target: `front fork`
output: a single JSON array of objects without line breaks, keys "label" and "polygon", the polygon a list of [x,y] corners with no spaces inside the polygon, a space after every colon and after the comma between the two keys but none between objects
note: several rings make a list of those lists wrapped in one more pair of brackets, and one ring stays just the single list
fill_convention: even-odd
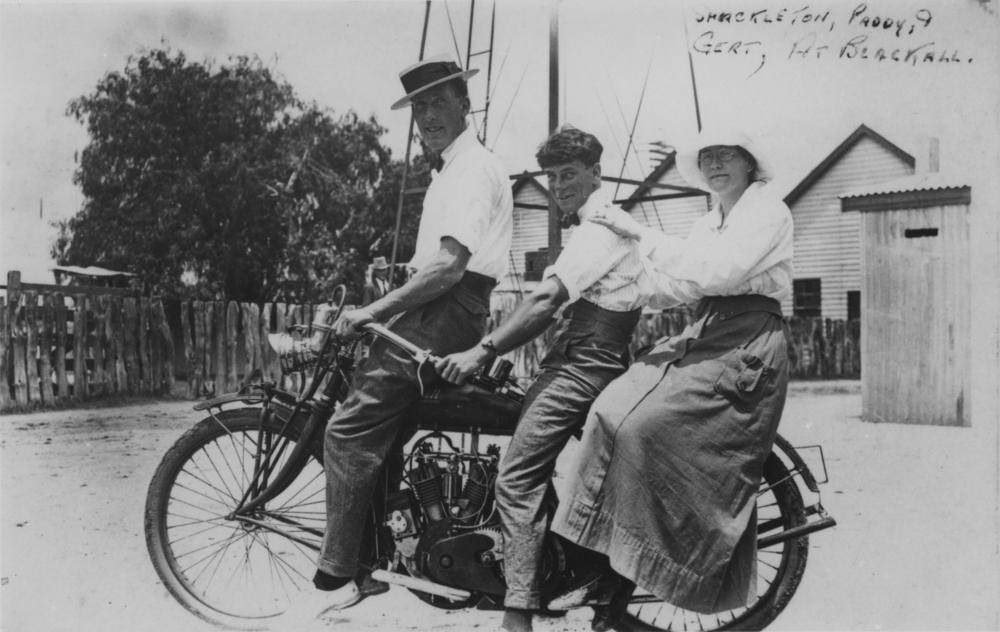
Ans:
[{"label": "front fork", "polygon": [[[309,399],[297,398],[293,404],[282,402],[274,391],[265,391],[261,413],[257,447],[254,456],[253,475],[234,511],[228,515],[226,519],[246,519],[264,510],[265,504],[279,495],[289,487],[305,466],[317,442],[321,443],[324,429],[336,406],[336,395],[340,392],[344,379],[342,371],[332,375],[321,393]],[[288,448],[290,440],[285,437],[287,432],[305,412],[308,416],[283,466],[277,467]],[[282,408],[288,413],[276,416],[284,421],[283,432],[277,436],[265,430],[267,423]]]}]

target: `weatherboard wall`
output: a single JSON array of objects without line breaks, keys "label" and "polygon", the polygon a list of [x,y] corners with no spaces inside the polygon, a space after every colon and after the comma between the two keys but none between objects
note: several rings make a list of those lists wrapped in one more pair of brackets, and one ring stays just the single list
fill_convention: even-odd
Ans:
[{"label": "weatherboard wall", "polygon": [[[838,196],[842,193],[860,187],[889,181],[912,173],[914,169],[882,145],[868,137],[862,137],[803,194],[791,206],[794,224],[794,277],[798,279],[821,278],[821,314],[823,318],[843,319],[847,317],[847,292],[861,290],[862,279],[861,258],[861,219],[858,211],[842,211]],[[792,315],[792,302],[790,298],[783,306],[784,313]]]}]

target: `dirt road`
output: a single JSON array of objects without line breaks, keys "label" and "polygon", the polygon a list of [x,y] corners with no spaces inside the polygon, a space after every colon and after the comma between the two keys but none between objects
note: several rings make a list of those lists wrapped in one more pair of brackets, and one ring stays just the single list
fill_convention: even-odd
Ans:
[{"label": "dirt road", "polygon": [[[823,443],[832,480],[823,490],[823,502],[840,523],[834,530],[814,534],[806,576],[794,600],[772,627],[779,630],[912,629],[997,629],[1000,625],[996,595],[1000,593],[998,543],[996,428],[960,429],[868,424],[859,420],[860,400],[856,383],[793,385],[781,432],[795,444]],[[192,411],[190,401],[160,401],[119,406],[0,416],[0,629],[7,631],[213,631],[181,608],[160,585],[146,555],[142,530],[142,510],[146,486],[162,452],[201,415]],[[497,613],[436,611],[400,588],[346,611],[330,630],[494,630],[500,620]],[[542,632],[589,630],[590,610],[583,609],[562,620],[547,620],[535,627]]]}]

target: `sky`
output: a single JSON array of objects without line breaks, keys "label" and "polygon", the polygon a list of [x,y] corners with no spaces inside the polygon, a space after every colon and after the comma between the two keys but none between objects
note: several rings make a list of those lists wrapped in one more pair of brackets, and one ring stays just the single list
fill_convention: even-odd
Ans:
[{"label": "sky", "polygon": [[[678,147],[695,132],[697,126],[688,56],[690,51],[703,124],[740,126],[760,138],[778,172],[775,184],[789,189],[862,122],[916,156],[928,135],[940,139],[942,170],[971,181],[985,179],[999,167],[996,113],[1000,107],[1000,35],[996,3],[972,0],[775,2],[683,2],[563,0],[558,3],[560,88],[560,120],[595,133],[605,144],[604,173],[641,179],[651,168],[648,143],[659,140]],[[299,96],[335,111],[374,115],[388,130],[383,141],[401,158],[410,114],[388,108],[402,94],[397,71],[417,60],[425,3],[414,0],[347,2],[40,3],[0,0],[0,270],[22,269],[24,281],[50,282],[48,250],[56,231],[49,224],[78,212],[83,199],[72,181],[76,155],[88,142],[83,127],[64,114],[69,101],[91,91],[106,72],[123,69],[129,55],[162,45],[184,52],[191,60],[224,62],[230,55],[255,54],[290,83]],[[503,0],[497,3],[487,142],[514,172],[534,168],[533,151],[547,132],[550,3]],[[468,44],[469,2],[434,0],[430,13],[427,54],[465,52]],[[487,48],[490,2],[478,1],[473,24],[473,51]],[[486,67],[469,82],[475,108],[483,103]]]}]

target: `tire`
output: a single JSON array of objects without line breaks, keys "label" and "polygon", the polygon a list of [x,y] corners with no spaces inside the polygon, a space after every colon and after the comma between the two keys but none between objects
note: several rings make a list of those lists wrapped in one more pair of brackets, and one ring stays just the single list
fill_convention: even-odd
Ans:
[{"label": "tire", "polygon": [[[164,586],[188,610],[211,623],[237,629],[261,629],[286,609],[289,600],[304,588],[312,589],[312,576],[321,537],[275,520],[274,516],[292,518],[322,534],[325,527],[325,480],[320,446],[315,446],[303,471],[289,487],[253,517],[306,540],[309,544],[298,543],[259,526],[225,517],[234,510],[252,474],[260,423],[260,408],[244,408],[224,411],[201,421],[179,438],[164,456],[149,485],[145,509],[145,535],[150,558]],[[299,431],[291,428],[282,433],[281,422],[273,418],[265,425],[263,439],[271,445],[282,436],[295,441]],[[293,447],[289,444],[278,464],[282,464]]]},{"label": "tire", "polygon": [[[758,551],[758,599],[745,608],[707,615],[681,609],[663,602],[630,605],[624,619],[615,627],[620,632],[645,632],[675,630],[761,630],[771,623],[782,611],[794,594],[805,570],[808,551],[808,536],[802,536]],[[806,520],[801,493],[783,462],[772,452],[765,463],[763,471],[764,483],[757,499],[757,522],[780,519],[783,529],[804,524]]]}]

